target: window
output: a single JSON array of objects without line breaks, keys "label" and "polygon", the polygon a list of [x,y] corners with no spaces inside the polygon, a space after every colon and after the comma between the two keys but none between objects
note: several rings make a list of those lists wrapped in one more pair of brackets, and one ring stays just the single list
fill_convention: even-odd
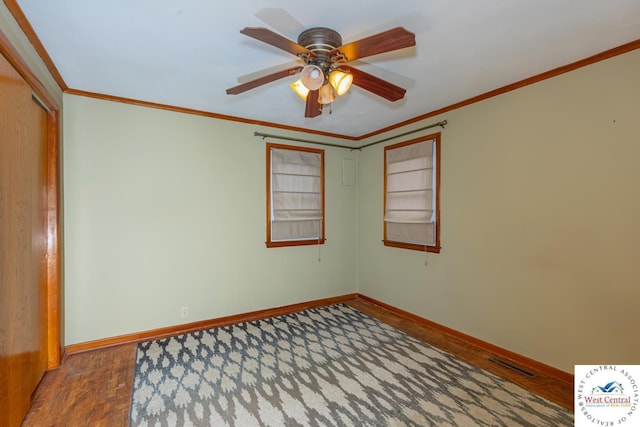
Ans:
[{"label": "window", "polygon": [[275,144],[268,143],[267,148],[267,247],[274,247],[319,244],[324,243],[324,150]]},{"label": "window", "polygon": [[440,181],[440,133],[385,147],[384,156],[384,245],[389,246],[439,253],[440,249],[439,187]]}]

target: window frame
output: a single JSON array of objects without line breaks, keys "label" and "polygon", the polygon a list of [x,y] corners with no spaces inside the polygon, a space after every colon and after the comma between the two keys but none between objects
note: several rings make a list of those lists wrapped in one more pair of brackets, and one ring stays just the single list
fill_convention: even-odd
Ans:
[{"label": "window frame", "polygon": [[[265,243],[267,248],[296,246],[315,245],[324,244],[326,240],[325,229],[326,218],[325,215],[325,150],[314,148],[274,143],[266,143],[266,239]],[[315,239],[305,239],[293,240],[273,241],[271,238],[271,230],[272,226],[271,211],[272,200],[271,181],[272,174],[271,167],[271,152],[273,148],[278,149],[315,153],[320,155],[320,181],[321,203],[321,232],[319,238]]]},{"label": "window frame", "polygon": [[[440,239],[441,228],[440,217],[440,195],[441,173],[441,132],[390,145],[384,147],[384,167],[383,178],[384,182],[383,191],[383,244],[386,246],[433,253],[440,253],[441,248]],[[387,209],[387,151],[418,143],[429,140],[433,140],[435,148],[435,181],[434,185],[435,197],[435,204],[434,208],[435,218],[435,233],[433,245],[427,245],[389,240],[387,237],[387,223],[384,219]]]}]

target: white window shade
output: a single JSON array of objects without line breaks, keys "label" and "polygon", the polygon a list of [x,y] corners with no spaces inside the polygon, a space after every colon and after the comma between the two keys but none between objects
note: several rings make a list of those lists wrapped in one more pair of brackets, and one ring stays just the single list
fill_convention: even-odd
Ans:
[{"label": "white window shade", "polygon": [[386,240],[421,245],[435,245],[435,203],[436,165],[435,140],[427,140],[385,150],[386,168],[386,193],[385,216]]},{"label": "white window shade", "polygon": [[323,213],[322,153],[272,147],[270,152],[271,162],[271,175],[270,184],[271,200],[270,207],[271,233],[270,240],[274,242],[278,241],[320,239],[322,232]]}]

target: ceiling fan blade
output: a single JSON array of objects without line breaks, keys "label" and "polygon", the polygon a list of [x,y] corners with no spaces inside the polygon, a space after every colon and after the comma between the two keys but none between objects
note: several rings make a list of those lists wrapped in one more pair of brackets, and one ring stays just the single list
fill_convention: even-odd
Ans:
[{"label": "ceiling fan blade", "polygon": [[235,95],[257,87],[276,80],[292,75],[299,73],[303,68],[302,66],[298,66],[279,71],[239,85],[226,90],[227,95]]},{"label": "ceiling fan blade", "polygon": [[413,46],[416,44],[415,39],[415,34],[406,30],[402,27],[397,27],[381,33],[355,41],[334,49],[330,53],[331,58],[339,53],[345,56],[347,62],[353,60]]},{"label": "ceiling fan blade", "polygon": [[362,88],[374,94],[393,102],[402,99],[406,93],[405,89],[353,67],[346,65],[342,65],[338,68],[349,71],[353,76],[353,84]]},{"label": "ceiling fan blade", "polygon": [[[293,68],[297,66],[303,66],[298,61],[295,60],[287,62],[287,63],[265,68],[248,73],[243,75],[237,76],[237,80],[238,84],[246,83],[253,80],[266,76],[270,74]],[[353,66],[357,66],[354,63]]]},{"label": "ceiling fan blade", "polygon": [[305,30],[305,27],[292,16],[284,9],[280,8],[263,8],[256,13],[255,16],[271,28],[276,30],[279,34],[299,34]]},{"label": "ceiling fan blade", "polygon": [[266,28],[260,27],[246,27],[239,32],[243,34],[269,44],[297,56],[305,54],[315,56],[315,54],[306,48]]},{"label": "ceiling fan blade", "polygon": [[322,104],[318,103],[319,95],[319,90],[309,91],[306,101],[305,113],[305,117],[312,118],[317,116],[322,113]]}]

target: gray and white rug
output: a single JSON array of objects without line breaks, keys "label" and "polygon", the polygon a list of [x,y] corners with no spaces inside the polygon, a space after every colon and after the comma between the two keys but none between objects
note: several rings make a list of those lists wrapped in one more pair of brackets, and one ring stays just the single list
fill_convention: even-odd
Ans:
[{"label": "gray and white rug", "polygon": [[288,315],[212,329],[138,344],[130,418],[130,426],[475,426],[573,426],[573,416],[570,412],[538,396],[458,359],[346,305],[339,304]]}]

